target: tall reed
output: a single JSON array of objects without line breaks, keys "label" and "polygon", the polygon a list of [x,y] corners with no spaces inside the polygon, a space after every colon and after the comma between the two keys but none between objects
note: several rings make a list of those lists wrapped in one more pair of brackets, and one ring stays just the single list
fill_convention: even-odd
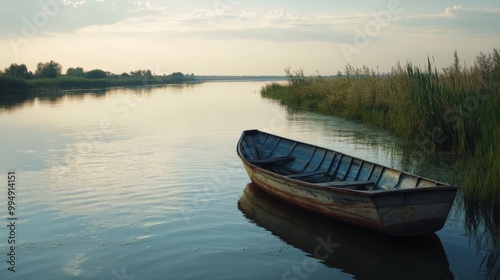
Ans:
[{"label": "tall reed", "polygon": [[410,62],[403,66],[398,62],[389,74],[378,74],[364,66],[359,70],[347,64],[344,74],[333,78],[325,78],[318,76],[305,77],[302,70],[296,71],[287,68],[286,73],[290,80],[286,85],[272,84],[262,87],[261,96],[277,99],[285,104],[326,114],[331,114],[362,121],[368,124],[387,129],[417,145],[424,143],[427,156],[437,150],[450,152],[465,157],[465,177],[463,193],[467,200],[494,206],[500,209],[500,56],[497,48],[491,53],[478,55],[475,62],[471,67],[462,66],[456,51],[454,55],[454,63],[448,67],[438,71],[429,58],[426,68],[416,67]]}]

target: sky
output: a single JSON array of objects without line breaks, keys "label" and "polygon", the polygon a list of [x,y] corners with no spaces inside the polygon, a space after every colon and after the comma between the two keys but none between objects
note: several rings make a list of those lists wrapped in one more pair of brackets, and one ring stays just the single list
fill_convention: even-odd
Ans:
[{"label": "sky", "polygon": [[278,0],[187,0],[183,1],[157,0],[20,0],[3,2],[0,8],[0,70],[8,67],[11,63],[24,64],[34,73],[38,62],[56,61],[63,66],[63,72],[69,67],[82,67],[86,70],[101,69],[119,74],[141,69],[149,70],[158,75],[180,72],[198,75],[284,75],[284,68],[301,69],[307,74],[332,75],[344,70],[347,63],[355,67],[365,66],[386,73],[399,62],[405,63],[410,61],[415,65],[425,66],[429,57],[438,69],[452,64],[454,50],[465,65],[472,65],[479,52],[488,53],[494,48],[500,48],[500,2],[496,0],[463,1],[405,0],[316,1]]}]

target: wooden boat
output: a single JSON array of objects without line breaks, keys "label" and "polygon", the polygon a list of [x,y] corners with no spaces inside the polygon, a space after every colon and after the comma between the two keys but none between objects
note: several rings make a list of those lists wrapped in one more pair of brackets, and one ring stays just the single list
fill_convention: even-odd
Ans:
[{"label": "wooden boat", "polygon": [[247,130],[242,133],[237,145],[237,152],[252,182],[270,194],[295,206],[338,220],[367,228],[393,236],[413,236],[434,233],[443,227],[455,198],[457,187],[414,175],[338,152],[256,130]]}]

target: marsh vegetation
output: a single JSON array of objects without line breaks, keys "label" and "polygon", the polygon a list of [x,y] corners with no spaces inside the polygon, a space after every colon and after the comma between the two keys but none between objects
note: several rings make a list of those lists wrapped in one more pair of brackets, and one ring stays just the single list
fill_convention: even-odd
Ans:
[{"label": "marsh vegetation", "polygon": [[261,96],[278,100],[283,104],[321,113],[335,115],[361,121],[372,126],[386,129],[407,140],[418,149],[414,158],[421,160],[438,152],[454,153],[459,159],[456,166],[465,172],[462,182],[463,198],[467,205],[489,209],[500,209],[500,51],[495,49],[489,54],[480,53],[471,67],[463,65],[455,51],[453,65],[438,70],[429,58],[426,68],[418,67],[409,62],[405,65],[397,63],[388,74],[380,74],[367,67],[355,68],[348,64],[343,73],[339,73],[336,77],[305,76],[302,70],[284,69],[289,79],[286,84],[272,83],[261,88]]}]

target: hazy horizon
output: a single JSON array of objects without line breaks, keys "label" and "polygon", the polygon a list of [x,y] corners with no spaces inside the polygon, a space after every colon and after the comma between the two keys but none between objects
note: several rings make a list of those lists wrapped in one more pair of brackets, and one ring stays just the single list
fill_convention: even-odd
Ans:
[{"label": "hazy horizon", "polygon": [[440,2],[403,0],[342,2],[338,1],[283,1],[199,0],[181,2],[168,0],[41,0],[37,1],[11,1],[4,3],[0,9],[0,51],[0,70],[7,67],[12,63],[25,64],[33,73],[38,62],[56,61],[63,66],[63,71],[71,67],[82,67],[86,70],[99,69],[119,74],[139,69],[148,69],[158,75],[180,72],[198,75],[284,75],[283,68],[303,69],[306,74],[334,75],[348,63],[356,67],[367,66],[387,73],[399,61],[424,66],[429,56],[438,68],[449,66],[453,61],[453,52],[457,50],[460,60],[467,65],[472,65],[476,56],[481,52],[488,53],[494,48],[500,47],[500,3],[492,0]]}]

